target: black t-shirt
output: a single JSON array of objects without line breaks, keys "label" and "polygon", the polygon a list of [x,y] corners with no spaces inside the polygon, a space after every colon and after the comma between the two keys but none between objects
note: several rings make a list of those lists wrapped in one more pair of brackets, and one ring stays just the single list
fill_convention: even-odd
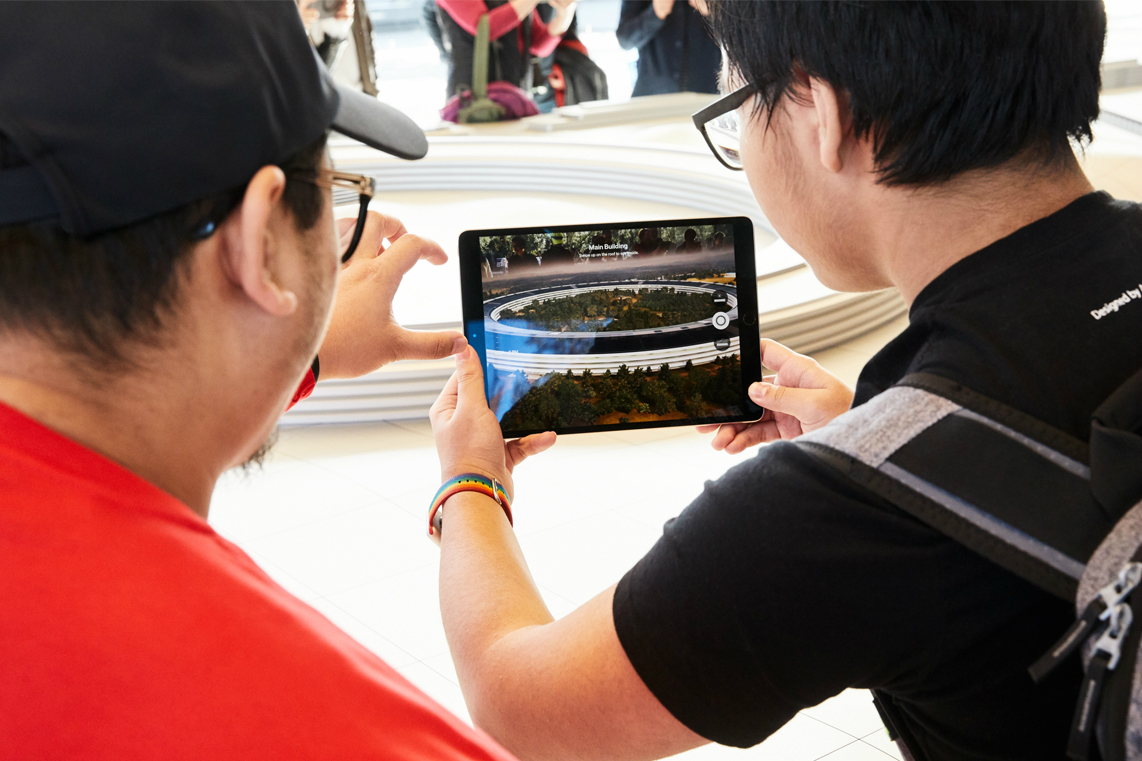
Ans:
[{"label": "black t-shirt", "polygon": [[[1073,621],[1073,607],[1015,577],[842,477],[789,443],[777,443],[707,485],[701,497],[665,527],[662,539],[618,584],[613,609],[619,639],[640,677],[677,719],[709,740],[744,747],[759,743],[797,713],[850,687],[877,689],[887,699],[915,742],[917,759],[1063,759],[1080,675],[1076,660],[1036,687],[1026,670]],[[958,262],[928,285],[912,304],[909,327],[871,360],[860,376],[855,404],[862,403],[912,372],[928,372],[952,379],[1086,440],[1091,411],[1142,364],[1142,207],[1094,192]]]}]

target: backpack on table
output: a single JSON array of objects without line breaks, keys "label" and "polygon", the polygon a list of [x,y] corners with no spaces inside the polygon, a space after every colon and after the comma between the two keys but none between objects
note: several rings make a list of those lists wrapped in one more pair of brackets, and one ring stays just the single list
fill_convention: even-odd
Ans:
[{"label": "backpack on table", "polygon": [[459,123],[484,123],[518,119],[540,113],[538,107],[529,95],[519,87],[503,80],[499,68],[499,56],[494,57],[497,71],[496,81],[488,82],[489,67],[490,25],[488,14],[483,14],[478,21],[473,57],[472,88],[461,87],[459,92],[448,101],[440,113],[443,120]]}]

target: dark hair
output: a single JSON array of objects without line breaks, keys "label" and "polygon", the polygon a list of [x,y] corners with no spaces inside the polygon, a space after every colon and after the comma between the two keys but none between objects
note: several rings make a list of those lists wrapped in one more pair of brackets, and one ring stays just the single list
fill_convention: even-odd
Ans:
[{"label": "dark hair", "polygon": [[[126,360],[124,349],[128,341],[154,344],[167,316],[175,305],[186,256],[203,231],[223,221],[240,203],[246,189],[243,185],[126,227],[88,238],[71,237],[52,221],[0,227],[0,332],[21,331],[32,333],[104,372],[119,369]],[[311,182],[323,158],[325,136],[278,164],[288,177],[282,201],[301,231],[313,228],[324,209],[323,192]],[[0,137],[0,169],[25,163],[12,144]]]},{"label": "dark hair", "polygon": [[882,182],[889,184],[927,184],[941,182],[967,170],[998,166],[1031,148],[1048,163],[1071,155],[1068,139],[1081,143],[1091,140],[1090,122],[1099,114],[1100,62],[1107,25],[1103,3],[1090,0],[977,2],[824,0],[817,2],[711,0],[710,22],[715,36],[724,47],[731,70],[760,89],[757,108],[770,110],[809,75],[830,83],[847,101],[855,134],[861,138],[871,135]]}]

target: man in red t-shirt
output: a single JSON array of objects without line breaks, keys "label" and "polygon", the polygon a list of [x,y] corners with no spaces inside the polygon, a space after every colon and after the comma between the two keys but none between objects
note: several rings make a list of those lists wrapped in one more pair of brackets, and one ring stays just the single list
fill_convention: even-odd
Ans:
[{"label": "man in red t-shirt", "polygon": [[371,180],[332,171],[324,155],[325,134],[332,128],[402,158],[420,158],[428,149],[423,134],[404,116],[366,96],[337,90],[311,52],[293,3],[214,4],[194,2],[0,7],[0,392],[0,756],[5,758],[192,759],[260,758],[511,759],[498,745],[447,713],[370,652],[274,583],[242,551],[216,534],[205,521],[217,477],[258,452],[287,404],[308,392],[317,375],[351,377],[402,357],[443,357],[465,346],[459,333],[409,333],[391,319],[391,301],[402,274],[419,260],[444,261],[440,247],[407,234],[397,221],[372,214],[336,228],[330,186],[348,185],[371,194]]}]

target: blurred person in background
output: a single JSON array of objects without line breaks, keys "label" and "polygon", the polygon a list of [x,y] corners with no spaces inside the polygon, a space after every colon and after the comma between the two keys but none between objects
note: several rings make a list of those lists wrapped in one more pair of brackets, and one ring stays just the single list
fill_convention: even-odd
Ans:
[{"label": "blurred person in background", "polygon": [[512,240],[512,254],[508,257],[506,261],[509,272],[513,272],[522,269],[538,266],[539,262],[538,258],[526,250],[527,247],[525,238],[521,236],[515,236]]},{"label": "blurred person in background", "polygon": [[377,96],[377,80],[372,23],[366,8],[361,14],[355,14],[354,0],[296,0],[303,24],[314,47],[336,81],[372,96]]},{"label": "blurred person in background", "polygon": [[552,55],[574,19],[576,0],[547,0],[554,12],[550,20],[545,23],[537,9],[540,0],[437,0],[437,5],[442,12],[437,16],[450,56],[447,98],[451,98],[464,87],[473,85],[473,54],[478,22],[483,15],[489,15],[490,41],[488,81],[504,81],[517,86],[530,95],[541,74],[537,75],[536,60]]},{"label": "blurred person in background", "polygon": [[443,37],[443,33],[438,16],[438,7],[435,0],[423,0],[421,11],[421,18],[422,24],[429,35],[438,51],[440,62],[446,62],[450,61],[450,55]]},{"label": "blurred person in background", "polygon": [[547,265],[553,265],[570,264],[574,263],[576,256],[574,252],[566,246],[566,236],[562,233],[553,233],[550,237],[550,244],[543,256],[542,264]]},{"label": "blurred person in background", "polygon": [[336,64],[346,42],[351,35],[354,16],[354,0],[297,0],[304,27],[319,55],[328,68],[332,69]]},{"label": "blurred person in background", "polygon": [[706,6],[703,0],[623,0],[616,35],[623,49],[638,49],[637,76],[632,95],[638,96],[680,92],[718,93],[718,73],[721,63],[720,49],[710,34],[705,22]]},{"label": "blurred person in background", "polygon": [[699,241],[696,230],[689,228],[684,232],[684,241],[679,244],[675,250],[678,253],[699,253],[704,249]]}]

